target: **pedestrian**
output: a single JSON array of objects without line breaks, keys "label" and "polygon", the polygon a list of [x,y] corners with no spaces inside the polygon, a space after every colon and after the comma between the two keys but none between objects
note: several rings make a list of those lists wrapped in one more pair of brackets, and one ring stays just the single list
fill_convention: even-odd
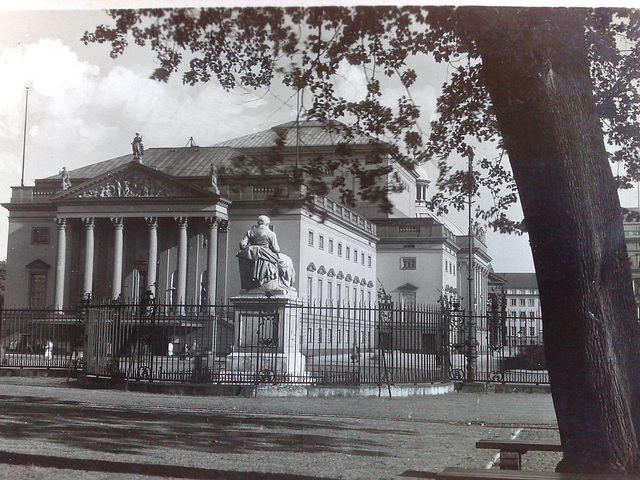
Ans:
[{"label": "pedestrian", "polygon": [[51,340],[47,340],[46,345],[45,343],[44,355],[45,359],[50,360],[52,359],[53,346],[53,342]]}]

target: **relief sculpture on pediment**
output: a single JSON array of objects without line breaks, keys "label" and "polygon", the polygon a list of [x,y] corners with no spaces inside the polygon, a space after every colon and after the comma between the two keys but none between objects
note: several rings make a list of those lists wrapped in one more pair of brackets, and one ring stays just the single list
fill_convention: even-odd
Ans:
[{"label": "relief sculpture on pediment", "polygon": [[79,193],[78,198],[88,198],[127,197],[156,197],[185,196],[189,194],[186,190],[151,178],[138,176],[134,176],[126,179],[112,179],[102,184]]}]

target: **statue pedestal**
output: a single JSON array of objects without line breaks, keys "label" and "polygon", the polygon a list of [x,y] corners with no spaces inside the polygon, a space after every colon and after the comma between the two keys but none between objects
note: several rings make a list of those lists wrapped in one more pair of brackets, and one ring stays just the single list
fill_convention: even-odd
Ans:
[{"label": "statue pedestal", "polygon": [[233,353],[227,356],[226,367],[227,371],[240,376],[243,380],[272,383],[286,377],[287,381],[305,381],[307,377],[305,357],[300,353],[300,343],[301,339],[300,322],[302,302],[295,292],[252,290],[230,299],[235,309],[235,343]]}]

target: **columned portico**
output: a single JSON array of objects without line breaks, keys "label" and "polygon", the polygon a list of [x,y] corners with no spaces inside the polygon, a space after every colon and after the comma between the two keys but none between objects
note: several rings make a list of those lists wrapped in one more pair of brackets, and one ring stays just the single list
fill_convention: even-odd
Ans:
[{"label": "columned portico", "polygon": [[227,301],[227,279],[228,245],[229,221],[226,219],[220,219],[218,222],[218,250],[220,253],[217,258],[218,270],[224,274],[217,277],[216,294],[219,300],[223,303]]},{"label": "columned portico", "polygon": [[149,229],[148,263],[147,270],[147,290],[152,292],[154,298],[157,294],[157,271],[158,249],[158,224],[157,217],[146,217],[145,219]]},{"label": "columned portico", "polygon": [[184,305],[186,301],[187,260],[188,239],[187,235],[188,217],[175,217],[179,229],[178,236],[178,250],[177,273],[176,298],[177,304]]},{"label": "columned portico", "polygon": [[216,298],[217,276],[217,266],[218,230],[218,217],[206,217],[206,221],[208,229],[208,240],[207,263],[207,304],[211,305],[215,304]]},{"label": "columned portico", "polygon": [[63,218],[57,218],[56,221],[58,232],[57,257],[56,262],[56,276],[55,291],[54,308],[57,310],[61,310],[64,305],[65,278],[66,258],[66,233],[67,221]]},{"label": "columned portico", "polygon": [[90,297],[92,295],[93,287],[93,276],[94,254],[94,229],[95,225],[94,218],[83,218],[85,241],[84,273],[82,294],[84,298]]},{"label": "columned portico", "polygon": [[124,225],[122,217],[110,218],[114,226],[114,243],[113,266],[112,292],[111,297],[114,301],[121,297],[122,289],[123,253],[123,235]]}]

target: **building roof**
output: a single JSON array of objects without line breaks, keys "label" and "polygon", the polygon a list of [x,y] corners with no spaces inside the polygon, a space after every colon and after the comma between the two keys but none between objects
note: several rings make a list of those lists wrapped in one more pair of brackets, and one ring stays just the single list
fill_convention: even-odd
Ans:
[{"label": "building roof", "polygon": [[537,281],[535,273],[519,273],[497,273],[495,274],[505,279],[504,289],[538,289]]},{"label": "building roof", "polygon": [[[218,167],[231,166],[234,158],[244,155],[240,152],[230,147],[172,147],[170,148],[152,148],[145,150],[142,160],[143,164],[169,175],[185,177],[204,177],[209,175],[210,169],[212,163]],[[75,169],[68,172],[70,179],[86,179],[96,177],[132,161],[133,153]],[[60,178],[59,174],[46,178],[50,180]]]},{"label": "building roof", "polygon": [[356,135],[350,138],[346,135],[347,127],[340,122],[333,120],[323,122],[319,121],[294,121],[278,125],[265,130],[226,141],[222,142],[216,145],[242,149],[253,149],[270,148],[278,146],[283,147],[294,147],[298,146],[305,147],[334,146],[340,143],[359,144],[370,144],[374,140],[363,135]]}]

